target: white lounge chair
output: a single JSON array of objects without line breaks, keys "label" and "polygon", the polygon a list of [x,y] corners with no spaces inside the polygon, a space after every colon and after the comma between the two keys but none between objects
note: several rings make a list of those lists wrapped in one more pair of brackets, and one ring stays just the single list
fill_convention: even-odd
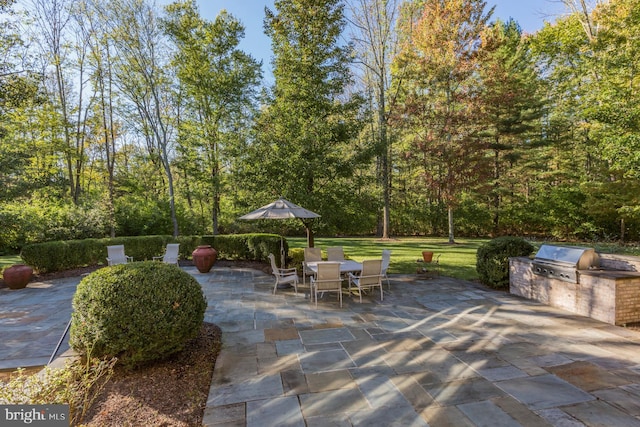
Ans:
[{"label": "white lounge chair", "polygon": [[109,266],[114,265],[121,264],[125,264],[128,262],[133,261],[132,257],[126,255],[124,245],[113,245],[111,246],[107,246],[108,256],[106,257]]},{"label": "white lounge chair", "polygon": [[383,279],[386,279],[388,288],[390,291],[390,283],[389,279],[387,275],[387,271],[389,267],[390,264],[391,250],[386,249],[382,251],[382,271],[381,273],[383,277]]},{"label": "white lounge chair", "polygon": [[310,296],[315,297],[316,308],[318,304],[318,292],[337,292],[339,296],[340,307],[342,307],[342,280],[340,272],[340,262],[322,262],[317,264],[317,275],[310,278],[311,289]]},{"label": "white lounge chair", "polygon": [[327,251],[327,260],[330,261],[344,261],[345,259],[343,247],[339,246],[341,247],[328,247],[326,251]]},{"label": "white lounge chair", "polygon": [[167,244],[165,250],[164,256],[159,256],[153,257],[153,260],[157,260],[161,261],[165,263],[178,265],[179,253],[179,248],[180,244]]},{"label": "white lounge chair", "polygon": [[296,268],[279,268],[276,266],[275,257],[271,252],[268,256],[271,262],[272,274],[274,275],[276,280],[274,286],[273,293],[275,294],[277,288],[279,284],[292,284],[297,295],[297,291],[298,277]]},{"label": "white lounge chair", "polygon": [[382,262],[381,258],[376,260],[366,260],[362,262],[362,269],[361,274],[356,276],[352,273],[349,274],[349,293],[353,283],[359,292],[360,302],[362,304],[362,294],[365,289],[371,289],[377,287],[381,288],[380,289],[381,302],[383,300],[382,277]]},{"label": "white lounge chair", "polygon": [[307,267],[307,263],[312,262],[317,262],[322,261],[321,250],[320,248],[314,248],[306,247],[304,249],[303,274],[303,285],[307,284],[306,283],[306,276],[310,276],[315,275],[315,272]]}]

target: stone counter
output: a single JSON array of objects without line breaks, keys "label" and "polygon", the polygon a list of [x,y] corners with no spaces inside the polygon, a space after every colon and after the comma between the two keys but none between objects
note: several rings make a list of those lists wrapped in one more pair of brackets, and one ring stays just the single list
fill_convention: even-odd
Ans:
[{"label": "stone counter", "polygon": [[636,271],[590,270],[578,270],[578,283],[571,283],[536,275],[532,271],[532,260],[526,257],[510,258],[509,264],[510,278],[510,293],[536,301],[615,325],[624,325],[630,323],[640,322],[640,272]]}]

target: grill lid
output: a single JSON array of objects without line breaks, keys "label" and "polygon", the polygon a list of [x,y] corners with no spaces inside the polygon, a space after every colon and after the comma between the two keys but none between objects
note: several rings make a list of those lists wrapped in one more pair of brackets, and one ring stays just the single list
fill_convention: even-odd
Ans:
[{"label": "grill lid", "polygon": [[600,266],[599,257],[593,248],[577,247],[567,247],[551,245],[541,245],[534,259],[534,262],[539,262],[559,264],[573,267],[578,270],[582,270]]}]

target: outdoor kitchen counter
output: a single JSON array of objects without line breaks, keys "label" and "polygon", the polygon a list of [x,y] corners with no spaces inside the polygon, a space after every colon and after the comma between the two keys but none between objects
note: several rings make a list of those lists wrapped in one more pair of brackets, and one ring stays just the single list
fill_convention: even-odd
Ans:
[{"label": "outdoor kitchen counter", "polygon": [[[580,269],[576,271],[577,279],[575,283],[538,275],[533,272],[533,261],[526,257],[509,258],[510,270],[510,293],[608,323],[615,325],[623,325],[635,323],[640,323],[640,271],[618,270],[606,268]],[[624,267],[639,268],[634,264],[625,262]],[[613,265],[624,265],[619,263]]]},{"label": "outdoor kitchen counter", "polygon": [[640,278],[640,272],[634,271],[611,270],[599,269],[592,269],[588,270],[578,270],[578,274],[581,276],[595,276],[597,277],[615,280],[622,279],[631,279]]}]

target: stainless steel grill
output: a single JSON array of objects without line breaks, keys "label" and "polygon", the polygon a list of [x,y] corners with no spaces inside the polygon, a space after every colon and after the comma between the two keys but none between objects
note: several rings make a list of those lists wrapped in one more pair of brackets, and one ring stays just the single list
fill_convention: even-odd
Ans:
[{"label": "stainless steel grill", "polygon": [[534,274],[573,283],[577,283],[578,279],[578,270],[585,270],[599,267],[600,264],[598,255],[593,248],[575,247],[569,247],[550,245],[542,245],[538,251],[532,263]]}]

